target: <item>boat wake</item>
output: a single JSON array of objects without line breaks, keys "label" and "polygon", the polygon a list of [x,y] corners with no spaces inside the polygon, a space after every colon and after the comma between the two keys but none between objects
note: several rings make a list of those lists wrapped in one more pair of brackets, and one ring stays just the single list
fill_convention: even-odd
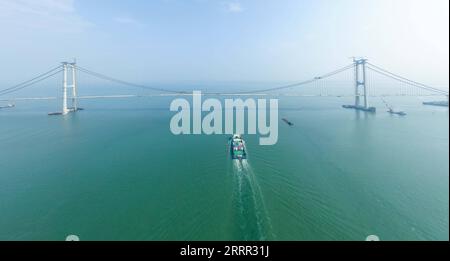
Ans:
[{"label": "boat wake", "polygon": [[233,170],[235,186],[234,203],[236,207],[236,211],[235,215],[239,225],[239,231],[236,231],[240,238],[240,240],[269,240],[273,238],[271,231],[270,219],[266,210],[260,186],[257,180],[254,172],[248,161],[246,159],[242,160],[233,160]]}]

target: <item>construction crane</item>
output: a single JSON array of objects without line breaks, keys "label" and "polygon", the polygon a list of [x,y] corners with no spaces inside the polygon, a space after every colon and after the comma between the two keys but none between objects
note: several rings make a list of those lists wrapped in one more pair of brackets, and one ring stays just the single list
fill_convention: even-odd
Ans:
[{"label": "construction crane", "polygon": [[391,114],[396,114],[402,116],[406,116],[407,114],[403,111],[395,111],[381,96],[381,99],[385,105],[388,109],[388,111],[387,112]]}]

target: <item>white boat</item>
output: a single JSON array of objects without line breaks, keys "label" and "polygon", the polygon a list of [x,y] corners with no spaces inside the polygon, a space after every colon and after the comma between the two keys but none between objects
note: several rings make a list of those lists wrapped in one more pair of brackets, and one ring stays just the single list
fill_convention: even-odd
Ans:
[{"label": "white boat", "polygon": [[0,109],[7,108],[11,108],[16,106],[13,104],[8,104],[5,106],[0,106]]}]

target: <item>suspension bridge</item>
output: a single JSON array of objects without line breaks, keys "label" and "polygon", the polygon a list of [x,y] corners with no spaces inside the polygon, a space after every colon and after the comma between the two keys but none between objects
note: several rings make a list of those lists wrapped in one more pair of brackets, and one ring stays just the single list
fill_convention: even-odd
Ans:
[{"label": "suspension bridge", "polygon": [[[302,81],[289,84],[266,88],[232,91],[202,91],[203,95],[227,96],[248,95],[299,96],[340,97],[354,97],[354,104],[343,105],[344,108],[360,110],[368,112],[375,112],[376,108],[371,106],[370,101],[371,97],[406,96],[418,97],[425,96],[446,96],[446,101],[431,102],[423,103],[429,105],[448,106],[449,91],[412,80],[371,63],[366,59],[361,58],[357,59],[353,58],[352,63],[327,73]],[[136,83],[120,79],[82,67],[75,62],[64,62],[57,66],[24,82],[0,90],[0,100],[6,101],[29,100],[37,100],[59,99],[53,96],[35,97],[30,98],[10,97],[24,89],[33,87],[46,80],[62,74],[62,84],[61,111],[49,115],[65,115],[82,109],[78,105],[80,99],[119,98],[124,98],[145,96],[184,95],[192,95],[192,91],[164,88]],[[101,95],[80,96],[78,90],[79,84],[77,78],[79,74],[82,74],[119,85],[142,89],[149,92],[145,94],[129,94],[113,95],[109,94]],[[14,102],[0,108],[14,107]]]}]

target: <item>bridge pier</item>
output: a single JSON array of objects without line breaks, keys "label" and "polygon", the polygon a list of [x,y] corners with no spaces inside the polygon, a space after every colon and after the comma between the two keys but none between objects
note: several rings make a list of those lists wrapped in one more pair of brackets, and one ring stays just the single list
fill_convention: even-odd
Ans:
[{"label": "bridge pier", "polygon": [[[376,107],[370,107],[368,97],[368,91],[366,83],[366,65],[367,59],[355,59],[354,57],[353,61],[354,65],[355,83],[355,101],[354,105],[343,105],[344,108],[360,110],[368,112],[376,112]],[[363,98],[363,104],[361,104],[361,98]]]}]

